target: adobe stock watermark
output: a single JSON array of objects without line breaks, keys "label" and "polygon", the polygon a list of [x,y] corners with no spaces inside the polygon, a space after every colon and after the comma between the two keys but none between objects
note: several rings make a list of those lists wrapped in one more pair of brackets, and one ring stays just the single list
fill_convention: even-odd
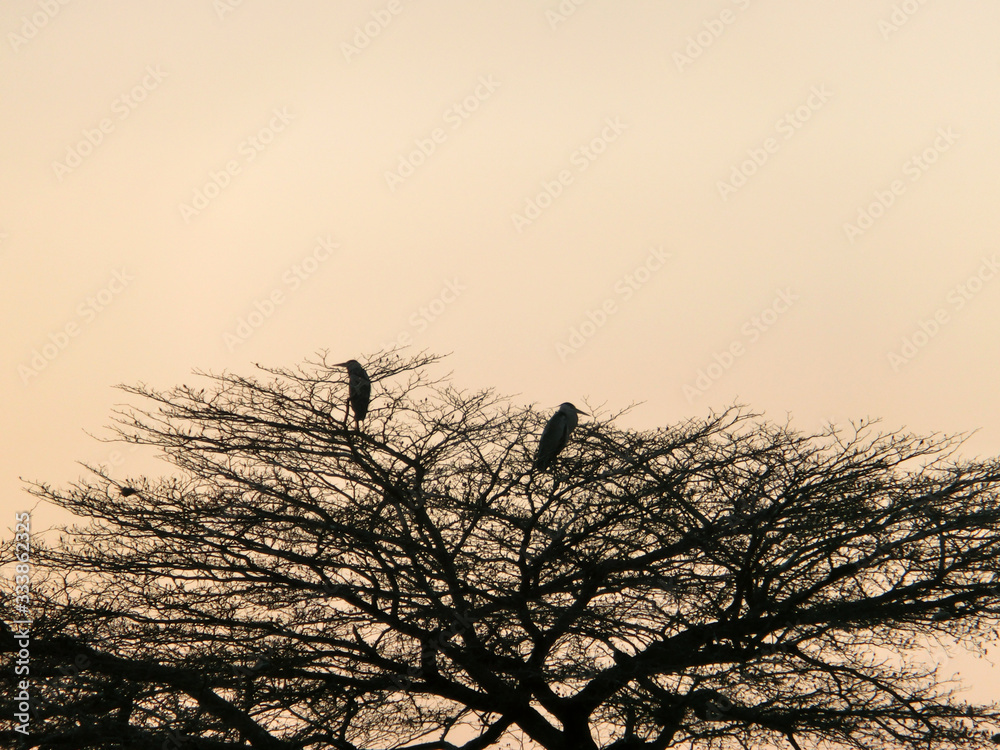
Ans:
[{"label": "adobe stock watermark", "polygon": [[[703,22],[703,29],[695,34],[685,37],[686,44],[683,52],[677,50],[673,54],[673,59],[679,71],[682,72],[704,53],[725,31],[727,27],[736,21],[738,15],[730,8],[725,8],[715,17]],[[746,10],[750,5],[750,0],[730,0],[741,12]]]},{"label": "adobe stock watermark", "polygon": [[371,19],[363,24],[356,27],[350,43],[346,42],[341,42],[341,49],[348,63],[370,45],[372,40],[380,35],[392,22],[395,16],[399,15],[403,8],[401,0],[390,0],[383,8],[370,11]]},{"label": "adobe stock watermark", "polygon": [[[420,653],[418,663],[423,665],[435,659],[437,652],[448,649],[450,639],[474,628],[474,621],[467,613],[455,611],[450,613],[453,620],[447,629],[442,628],[435,633],[429,634],[429,638],[421,641]],[[390,674],[390,678],[399,689],[408,690],[413,686],[414,680],[424,676],[423,666],[412,665],[407,667],[404,675]]]},{"label": "adobe stock watermark", "polygon": [[[524,199],[523,213],[513,212],[510,217],[515,229],[520,233],[542,215],[574,180],[573,170],[563,167],[552,180],[546,180],[541,183],[542,190],[530,197]],[[610,144],[616,141],[629,126],[622,123],[618,117],[607,117],[604,122],[604,126],[598,135],[572,152],[569,161],[570,165],[576,167],[578,173],[582,173],[605,152]]]},{"label": "adobe stock watermark", "polygon": [[382,348],[386,350],[396,347],[409,346],[413,344],[415,334],[420,334],[427,330],[431,324],[440,318],[450,306],[456,302],[467,287],[456,277],[446,281],[438,294],[428,302],[422,305],[408,317],[409,328],[400,331],[390,343],[383,343]]},{"label": "adobe stock watermark", "polygon": [[[895,179],[888,184],[885,189],[876,189],[873,194],[875,200],[857,210],[857,218],[855,223],[845,222],[843,226],[847,239],[852,245],[874,225],[906,190],[906,185],[902,179]],[[902,171],[911,183],[917,182],[938,160],[942,154],[948,151],[960,138],[950,127],[937,128],[937,134],[932,143],[919,153],[912,156],[903,164]]]},{"label": "adobe stock watermark", "polygon": [[995,252],[990,258],[983,257],[978,268],[962,282],[952,287],[945,295],[946,305],[939,306],[929,318],[919,320],[916,330],[902,338],[899,350],[886,352],[890,367],[895,372],[910,362],[940,333],[941,329],[953,320],[952,314],[965,308],[975,296],[979,294],[988,282],[992,281],[1000,270],[1000,260]]},{"label": "adobe stock watermark", "polygon": [[37,36],[40,30],[46,27],[59,13],[62,7],[69,4],[70,0],[38,0],[37,4],[40,9],[27,16],[21,16],[20,33],[8,32],[8,40],[15,54],[29,41]]},{"label": "adobe stock watermark", "polygon": [[29,725],[32,712],[29,675],[30,669],[31,585],[31,569],[32,565],[30,516],[28,512],[15,513],[14,555],[15,571],[13,594],[13,609],[17,611],[20,619],[6,622],[11,628],[13,637],[18,650],[13,656],[13,675],[20,677],[15,686],[18,692],[14,696],[12,702],[15,731],[28,737],[29,733]]},{"label": "adobe stock watermark", "polygon": [[565,23],[576,11],[581,6],[587,1],[585,0],[561,0],[557,5],[546,10],[545,16],[552,30],[556,30],[561,25]]},{"label": "adobe stock watermark", "polygon": [[[110,117],[104,117],[92,128],[85,128],[81,131],[83,138],[68,147],[63,161],[53,161],[52,166],[59,183],[77,168],[104,143],[106,136],[115,131],[116,122]],[[128,91],[113,99],[110,105],[111,114],[117,115],[117,122],[124,121],[149,95],[152,91],[156,90],[168,74],[161,69],[160,65],[146,67],[146,73],[140,81]]]},{"label": "adobe stock watermark", "polygon": [[610,317],[614,315],[621,309],[619,305],[629,300],[652,279],[653,275],[661,269],[672,256],[660,247],[653,247],[649,251],[643,261],[615,282],[612,288],[613,293],[607,296],[596,308],[587,310],[582,321],[570,327],[565,341],[557,341],[554,349],[564,364],[568,357],[580,351],[607,323]]},{"label": "adobe stock watermark", "polygon": [[193,191],[191,203],[179,203],[179,211],[186,224],[196,217],[231,184],[234,177],[240,174],[243,166],[252,162],[273,142],[276,134],[284,131],[295,116],[289,113],[287,107],[272,110],[272,116],[267,124],[241,142],[236,152],[243,160],[235,159],[228,160],[222,169],[209,171],[208,178],[202,185]]},{"label": "adobe stock watermark", "polygon": [[683,384],[682,391],[688,403],[692,403],[694,399],[705,394],[713,384],[721,378],[762,336],[765,332],[771,329],[781,316],[785,314],[799,297],[790,287],[779,291],[769,305],[751,318],[740,328],[741,338],[736,338],[723,350],[712,354],[713,361],[705,367],[698,370],[693,385]]},{"label": "adobe stock watermark", "polygon": [[139,450],[139,444],[128,444],[128,447],[124,449],[112,449],[107,455],[105,460],[97,463],[98,468],[110,477],[113,477],[123,466],[127,464],[130,457]]},{"label": "adobe stock watermark", "polygon": [[878,30],[882,34],[883,40],[888,40],[892,35],[900,30],[910,19],[919,10],[926,4],[927,0],[904,0],[903,2],[893,5],[892,11],[888,19],[880,20],[878,24]]},{"label": "adobe stock watermark", "polygon": [[100,313],[107,309],[122,292],[135,280],[124,266],[120,269],[112,271],[111,276],[107,283],[94,294],[89,296],[75,308],[76,317],[68,322],[58,330],[48,334],[47,341],[30,352],[28,364],[18,364],[17,371],[23,384],[27,385],[36,377],[69,346],[71,340],[81,335],[84,330],[97,319]]},{"label": "adobe stock watermark", "polygon": [[[418,138],[414,140],[415,148],[407,154],[399,156],[395,171],[387,170],[383,173],[391,193],[407,179],[435,152],[439,146],[447,141],[450,132],[443,127],[437,127],[432,129],[426,138]],[[442,119],[452,132],[460,128],[471,115],[478,110],[481,104],[490,98],[500,85],[491,75],[479,76],[476,87],[467,95],[447,108],[442,115]]]},{"label": "adobe stock watermark", "polygon": [[244,0],[213,0],[213,8],[220,20],[225,20],[225,17],[243,5]]},{"label": "adobe stock watermark", "polygon": [[315,245],[307,255],[284,272],[281,277],[282,284],[274,288],[262,299],[254,299],[252,311],[237,319],[233,332],[224,332],[223,337],[227,350],[231,353],[239,346],[244,343],[269,319],[275,314],[279,306],[286,302],[288,294],[299,289],[305,281],[314,275],[325,262],[329,260],[339,245],[328,236],[317,237]]},{"label": "adobe stock watermark", "polygon": [[777,120],[774,127],[776,132],[781,138],[770,136],[764,139],[761,145],[747,150],[748,158],[737,164],[732,164],[729,180],[717,180],[717,187],[723,202],[728,201],[729,196],[747,184],[748,180],[780,149],[782,143],[792,138],[833,95],[823,84],[811,87],[809,95],[803,103],[785,114]]}]

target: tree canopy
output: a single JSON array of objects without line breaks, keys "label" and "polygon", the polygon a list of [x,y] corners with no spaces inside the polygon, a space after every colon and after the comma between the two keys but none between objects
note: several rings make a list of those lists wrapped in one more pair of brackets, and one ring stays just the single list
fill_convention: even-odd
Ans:
[{"label": "tree canopy", "polygon": [[[551,412],[518,405],[492,391],[465,392],[437,373],[437,357],[388,353],[364,361],[373,384],[371,409],[359,430],[345,416],[347,376],[322,356],[291,369],[261,367],[259,376],[199,373],[207,388],[120,386],[135,402],[114,412],[116,439],[155,448],[173,467],[163,478],[113,479],[103,466],[67,489],[34,483],[29,491],[87,520],[48,546],[35,541],[31,638],[31,748],[379,749],[464,750],[508,746],[574,750],[688,748],[960,748],[989,747],[1000,723],[997,706],[966,704],[926,657],[928,644],[940,639],[982,653],[1000,618],[1000,461],[959,459],[960,437],[882,432],[867,420],[806,435],[737,407],[650,430],[620,428],[621,415],[592,407],[547,472],[532,469],[537,438]],[[3,625],[0,650],[16,652],[14,632]],[[0,733],[3,742],[23,739],[10,725]],[[18,680],[7,673],[2,690],[12,695]]]}]

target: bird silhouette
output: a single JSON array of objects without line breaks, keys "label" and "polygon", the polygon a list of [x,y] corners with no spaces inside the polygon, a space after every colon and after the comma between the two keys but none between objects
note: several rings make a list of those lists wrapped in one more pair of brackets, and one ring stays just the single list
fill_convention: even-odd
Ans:
[{"label": "bird silhouette", "polygon": [[[349,390],[348,404],[354,413],[356,429],[360,429],[360,423],[367,414],[370,402],[371,392],[371,381],[366,371],[358,361],[352,359],[334,366],[342,366],[348,368]],[[345,405],[345,422],[348,414],[347,405]]]},{"label": "bird silhouette", "polygon": [[555,458],[566,446],[571,432],[578,425],[578,415],[590,416],[585,412],[578,409],[571,403],[564,402],[550,419],[543,430],[538,447],[534,465],[536,469],[546,470]]}]

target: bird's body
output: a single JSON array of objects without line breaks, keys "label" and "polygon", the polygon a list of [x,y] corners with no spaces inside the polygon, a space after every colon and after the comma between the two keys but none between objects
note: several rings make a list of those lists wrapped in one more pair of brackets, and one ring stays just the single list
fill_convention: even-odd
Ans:
[{"label": "bird's body", "polygon": [[[371,380],[362,365],[354,359],[335,365],[346,367],[348,371],[349,389],[348,402],[352,411],[354,412],[356,429],[367,414],[371,396]],[[345,420],[347,415],[347,409],[345,405]]]},{"label": "bird's body", "polygon": [[571,403],[564,402],[546,424],[540,439],[535,460],[535,468],[541,470],[547,469],[558,454],[565,448],[570,434],[578,423],[578,414],[587,414],[579,410]]}]

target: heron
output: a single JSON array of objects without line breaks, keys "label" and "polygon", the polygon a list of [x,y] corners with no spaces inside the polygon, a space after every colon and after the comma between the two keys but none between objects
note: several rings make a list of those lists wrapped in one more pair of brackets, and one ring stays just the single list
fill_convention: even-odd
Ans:
[{"label": "heron", "polygon": [[[358,361],[352,359],[345,362],[336,364],[337,367],[346,367],[348,372],[349,386],[349,393],[348,404],[354,413],[356,429],[359,429],[360,422],[364,419],[368,411],[371,394],[371,381],[366,371]],[[345,422],[348,415],[347,407],[345,403]]]},{"label": "heron", "polygon": [[550,419],[542,432],[537,451],[535,462],[535,468],[541,470],[547,469],[558,454],[565,448],[570,434],[578,423],[578,415],[590,416],[585,412],[578,409],[571,403],[564,401]]}]

